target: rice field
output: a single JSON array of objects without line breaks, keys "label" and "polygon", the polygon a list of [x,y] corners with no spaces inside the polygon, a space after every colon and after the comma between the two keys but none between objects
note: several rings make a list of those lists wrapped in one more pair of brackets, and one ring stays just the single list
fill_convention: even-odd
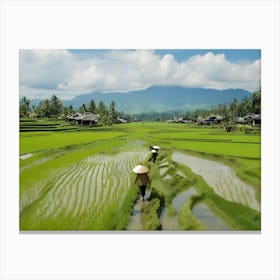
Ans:
[{"label": "rice field", "polygon": [[49,186],[48,192],[33,205],[29,207],[27,213],[23,215],[21,220],[22,226],[26,222],[30,225],[32,225],[32,229],[43,229],[54,230],[61,229],[65,230],[94,229],[99,229],[100,224],[106,224],[102,209],[112,207],[118,209],[124,201],[131,186],[131,169],[140,162],[147,156],[147,150],[142,150],[125,152],[113,155],[103,155],[97,154],[80,161],[63,170],[58,176],[52,175],[57,178],[53,184]]},{"label": "rice field", "polygon": [[[130,123],[105,127],[97,127],[90,129],[77,129],[69,127],[65,130],[45,131],[48,125],[44,123],[44,131],[24,129],[20,132],[20,194],[19,208],[20,230],[29,231],[48,230],[134,230],[153,229],[153,224],[158,230],[158,225],[162,220],[162,230],[180,230],[205,228],[192,211],[192,206],[198,213],[198,203],[205,205],[209,208],[208,214],[202,212],[216,222],[219,218],[221,222],[217,223],[212,228],[224,223],[235,229],[260,229],[260,223],[260,161],[260,135],[227,134],[218,129],[189,127],[184,125],[176,125],[164,123]],[[132,168],[142,162],[148,165],[152,182],[149,191],[151,197],[143,211],[138,200],[138,188],[134,182],[135,176],[132,172]],[[154,163],[148,162],[149,154],[149,145],[157,144],[161,147],[158,160]],[[180,194],[186,193],[191,187],[196,196],[187,196],[182,200]],[[141,219],[138,215],[133,220],[130,213],[145,211]],[[222,163],[209,161],[213,156]],[[172,217],[168,216],[170,211],[177,214]],[[234,169],[230,168],[226,163],[232,165]],[[179,198],[180,208],[176,203]],[[150,209],[154,214],[149,215]],[[188,155],[189,151],[195,154]],[[200,153],[199,157],[194,155]]]},{"label": "rice field", "polygon": [[172,153],[172,159],[175,161],[188,166],[192,169],[192,171],[201,176],[202,176],[209,186],[214,189],[216,193],[227,200],[237,202],[247,206],[260,212],[260,204],[256,198],[256,193],[253,187],[250,186],[241,181],[229,167],[221,163],[216,162],[192,156],[183,153],[177,152]]}]

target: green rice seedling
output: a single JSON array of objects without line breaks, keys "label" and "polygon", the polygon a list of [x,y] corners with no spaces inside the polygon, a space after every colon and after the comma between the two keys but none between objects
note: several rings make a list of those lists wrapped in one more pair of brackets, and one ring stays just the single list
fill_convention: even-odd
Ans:
[{"label": "green rice seedling", "polygon": [[142,218],[143,229],[146,230],[160,230],[161,228],[159,217],[158,217],[160,209],[160,200],[157,198],[153,198],[155,199],[150,200],[149,204],[144,205],[143,209]]},{"label": "green rice seedling", "polygon": [[167,214],[169,217],[172,217],[176,215],[177,213],[176,209],[175,208],[172,204],[173,203],[170,203],[166,205],[168,211]]},{"label": "green rice seedling", "polygon": [[201,200],[201,196],[197,196],[193,195],[184,205],[179,213],[178,219],[179,223],[181,229],[185,230],[189,230],[200,231],[207,230],[207,228],[193,215],[192,210],[191,210],[195,202],[197,202],[200,198]]},{"label": "green rice seedling", "polygon": [[[70,179],[67,181],[67,176],[64,172],[61,178],[48,192],[46,197],[42,197],[39,204],[33,205],[33,211],[29,211],[29,215],[21,215],[21,222],[22,229],[32,225],[32,229],[45,229],[49,226],[48,230],[65,229],[77,230],[81,227],[84,229],[108,229],[108,225],[113,225],[114,223],[109,222],[109,216],[117,210],[126,198],[126,194],[129,187],[130,180],[128,174],[132,168],[136,164],[135,155],[138,160],[140,153],[142,158],[146,153],[142,151],[139,152],[126,152],[125,154],[105,155],[97,155],[86,158],[71,166],[68,170]],[[115,176],[110,176],[113,175],[119,176],[120,187],[115,184]],[[119,164],[119,158],[126,158],[127,163],[123,164]],[[36,222],[39,214],[41,222]],[[73,228],[67,228],[70,223]],[[116,192],[115,188],[119,188],[119,192]],[[58,224],[62,221],[66,222],[63,224]],[[118,170],[115,175],[113,170]],[[40,209],[38,213],[36,207]],[[91,221],[86,221],[87,217]],[[112,193],[116,194],[113,197]],[[62,183],[66,181],[66,184]],[[94,207],[92,211],[90,209]]]}]

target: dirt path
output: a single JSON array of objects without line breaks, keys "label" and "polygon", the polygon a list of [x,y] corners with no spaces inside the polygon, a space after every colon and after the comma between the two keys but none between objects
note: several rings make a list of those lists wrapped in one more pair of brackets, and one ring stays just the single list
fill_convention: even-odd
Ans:
[{"label": "dirt path", "polygon": [[126,230],[135,231],[141,231],[143,230],[143,226],[142,221],[141,214],[148,205],[149,203],[148,199],[150,196],[150,192],[146,192],[145,199],[145,201],[142,201],[139,197],[137,200],[134,205],[133,211],[131,217],[131,218],[126,228]]}]

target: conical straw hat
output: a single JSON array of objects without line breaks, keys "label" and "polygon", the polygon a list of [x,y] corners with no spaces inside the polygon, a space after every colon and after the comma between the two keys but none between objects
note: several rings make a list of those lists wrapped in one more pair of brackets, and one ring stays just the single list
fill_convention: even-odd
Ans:
[{"label": "conical straw hat", "polygon": [[151,148],[156,149],[158,149],[156,150],[160,149],[160,147],[156,145],[155,145]]},{"label": "conical straw hat", "polygon": [[157,151],[153,149],[152,151],[151,149],[151,153],[157,153]]},{"label": "conical straw hat", "polygon": [[132,170],[134,173],[141,174],[146,173],[150,170],[145,166],[141,165],[139,165],[135,166]]}]

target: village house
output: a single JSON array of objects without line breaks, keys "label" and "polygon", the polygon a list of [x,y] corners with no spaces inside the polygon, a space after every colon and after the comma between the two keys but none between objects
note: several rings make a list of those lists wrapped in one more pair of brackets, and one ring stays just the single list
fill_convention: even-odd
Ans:
[{"label": "village house", "polygon": [[174,118],[167,120],[167,122],[172,123],[187,123],[191,121],[181,117],[179,118],[175,118],[174,116]]},{"label": "village house", "polygon": [[83,114],[79,113],[75,113],[74,115],[66,117],[68,118],[66,119],[70,122],[80,125],[86,125],[93,126],[97,124],[98,124],[99,119],[99,115],[94,114],[90,112],[86,112]]},{"label": "village house", "polygon": [[242,124],[248,124],[254,126],[260,126],[261,124],[261,116],[262,115],[258,114],[251,113],[243,117],[239,117],[237,120],[237,123]]},{"label": "village house", "polygon": [[221,123],[222,119],[222,117],[220,116],[215,116],[213,115],[206,118],[204,118],[198,117],[196,120],[196,124],[199,125],[210,125],[217,124]]},{"label": "village house", "polygon": [[209,125],[221,123],[222,119],[222,117],[218,116],[212,116],[214,115],[207,117],[203,122],[203,124],[207,124]]},{"label": "village house", "polygon": [[127,123],[127,120],[117,117],[119,118],[116,119],[117,123]]}]

